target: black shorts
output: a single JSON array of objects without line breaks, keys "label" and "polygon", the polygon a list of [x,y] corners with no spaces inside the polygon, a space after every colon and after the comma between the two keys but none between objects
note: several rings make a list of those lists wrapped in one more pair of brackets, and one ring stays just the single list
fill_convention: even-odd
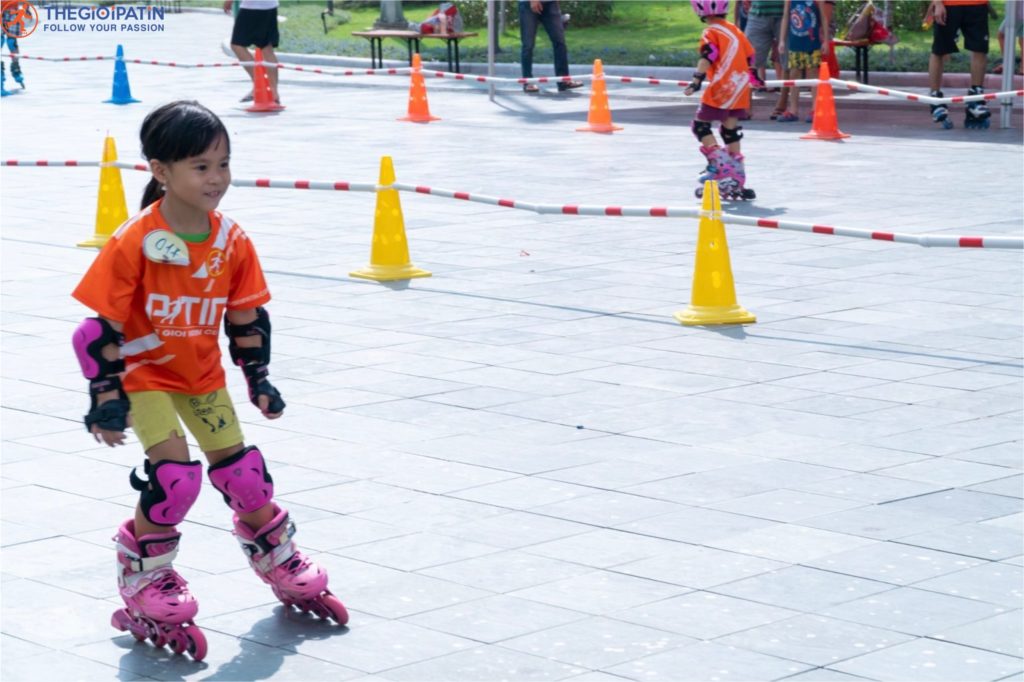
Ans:
[{"label": "black shorts", "polygon": [[987,54],[989,49],[988,9],[987,5],[981,5],[954,5],[946,7],[947,17],[945,25],[941,25],[935,22],[933,26],[933,35],[932,54],[943,55],[955,53],[959,51],[956,43],[958,31],[964,35],[964,48],[969,51]]},{"label": "black shorts", "polygon": [[278,27],[278,15],[277,8],[264,10],[248,9],[240,9],[234,23],[231,39],[231,45],[240,45],[246,47],[253,46],[261,48],[269,46],[278,47],[280,38]]}]

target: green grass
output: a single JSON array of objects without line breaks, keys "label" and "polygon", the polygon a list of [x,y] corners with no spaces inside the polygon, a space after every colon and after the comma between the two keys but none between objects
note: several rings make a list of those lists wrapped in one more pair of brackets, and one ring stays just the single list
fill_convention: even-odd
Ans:
[{"label": "green grass", "polygon": [[[702,28],[688,1],[618,0],[614,5],[613,24],[587,28],[571,25],[567,33],[571,62],[588,63],[599,57],[608,64],[666,66],[693,66],[696,62],[696,47]],[[329,32],[325,35],[320,17],[326,3],[301,0],[282,0],[279,14],[288,18],[281,24],[282,40],[280,51],[287,52],[369,57],[367,40],[352,37],[351,32],[370,28],[379,14],[379,5],[341,9],[336,9],[336,17],[327,16]],[[888,46],[881,45],[872,48],[871,71],[926,71],[931,41],[931,31],[900,30],[900,40],[890,61]],[[481,35],[462,41],[462,62],[485,62],[487,57],[486,29],[482,27],[469,27]],[[500,37],[501,52],[497,56],[498,62],[517,62],[519,58],[519,33],[515,28]],[[404,41],[389,40],[384,43],[385,58],[403,60],[407,57]],[[535,57],[536,63],[551,63],[553,57],[544,33],[538,39]],[[430,6],[405,4],[405,15],[410,21],[422,20],[433,10]],[[422,44],[424,57],[444,61],[446,52],[442,42]],[[966,52],[952,57],[947,71],[967,71]],[[1000,57],[995,37],[999,21],[991,20],[990,25],[992,64]],[[853,51],[841,49],[838,56],[844,68],[853,67]],[[996,6],[1002,16],[1004,0],[996,0]]]}]

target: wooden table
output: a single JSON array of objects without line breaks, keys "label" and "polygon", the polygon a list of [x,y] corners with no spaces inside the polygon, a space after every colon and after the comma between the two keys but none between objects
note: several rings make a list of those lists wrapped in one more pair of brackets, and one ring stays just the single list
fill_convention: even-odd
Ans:
[{"label": "wooden table", "polygon": [[406,41],[410,65],[412,61],[412,54],[420,52],[420,41],[428,39],[444,40],[447,46],[448,66],[449,72],[459,73],[461,67],[460,60],[459,41],[465,38],[474,37],[479,33],[467,32],[439,34],[423,34],[416,31],[384,29],[352,32],[353,36],[366,38],[370,42],[371,52],[371,68],[383,68],[383,52],[382,43],[384,38],[396,38]]}]

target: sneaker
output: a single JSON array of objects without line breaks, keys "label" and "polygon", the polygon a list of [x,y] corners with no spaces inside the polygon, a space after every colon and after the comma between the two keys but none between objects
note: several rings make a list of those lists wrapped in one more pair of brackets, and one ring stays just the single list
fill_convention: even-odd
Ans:
[{"label": "sneaker", "polygon": [[777,118],[777,122],[795,122],[799,121],[799,117],[797,115],[787,111],[785,112]]},{"label": "sneaker", "polygon": [[239,102],[245,103],[248,102],[252,102],[254,98],[254,94],[251,90],[250,92],[240,99]]},{"label": "sneaker", "polygon": [[527,93],[535,94],[540,92],[540,89],[538,85],[533,83],[528,83],[523,86],[523,91]]},{"label": "sneaker", "polygon": [[557,87],[560,92],[564,92],[565,91],[582,87],[584,83],[577,81],[571,81],[564,82],[559,82]]}]

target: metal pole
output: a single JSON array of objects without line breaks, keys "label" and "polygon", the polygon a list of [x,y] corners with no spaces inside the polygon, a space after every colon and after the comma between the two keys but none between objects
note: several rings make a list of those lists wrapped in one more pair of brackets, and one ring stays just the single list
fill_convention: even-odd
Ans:
[{"label": "metal pole", "polygon": [[[1015,0],[1008,0],[1005,5],[1004,41],[1002,85],[1001,90],[1005,92],[1013,89],[1013,80],[1015,69],[1015,54],[1017,42],[1016,24],[1018,11],[1021,11],[1020,3]],[[1013,97],[1007,97],[1002,100],[1001,115],[1001,128],[1011,128]]]},{"label": "metal pole", "polygon": [[[488,69],[487,73],[489,77],[494,77],[495,55],[495,36],[494,32],[495,14],[495,0],[487,0],[487,24],[488,46]],[[495,98],[495,87],[493,81],[489,81],[488,85],[490,102],[493,102]]]}]

